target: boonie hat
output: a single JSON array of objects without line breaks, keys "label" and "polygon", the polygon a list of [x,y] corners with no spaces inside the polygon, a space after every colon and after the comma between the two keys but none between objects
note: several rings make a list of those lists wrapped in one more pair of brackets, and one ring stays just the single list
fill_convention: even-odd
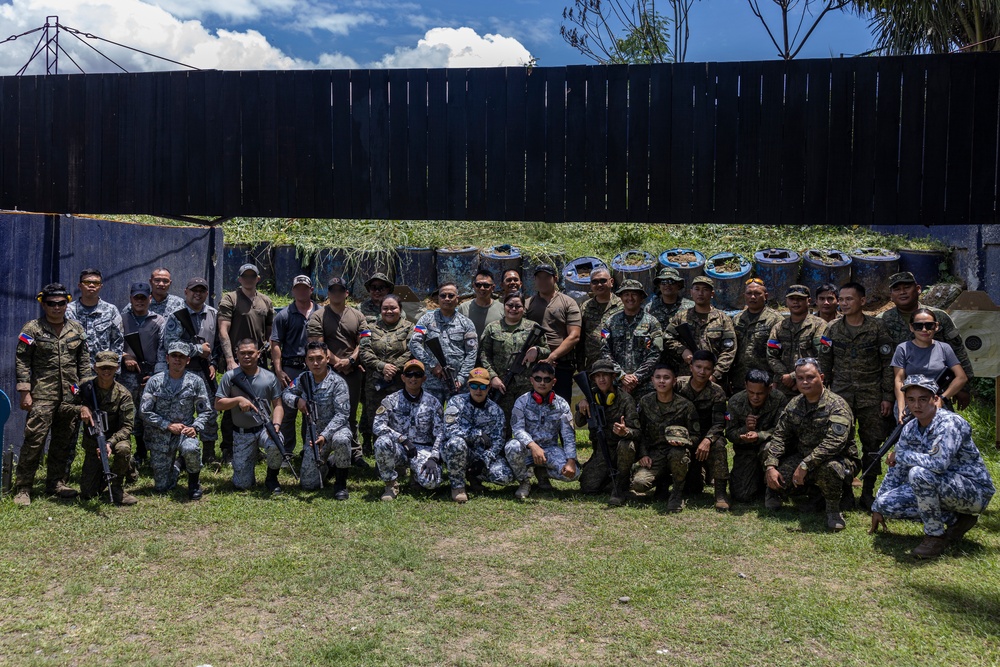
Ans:
[{"label": "boonie hat", "polygon": [[668,281],[684,284],[684,281],[677,269],[672,267],[666,267],[661,269],[653,281],[654,285],[658,286],[661,282]]},{"label": "boonie hat", "polygon": [[145,295],[147,297],[151,295],[151,288],[149,284],[145,282],[136,282],[130,284],[130,296],[135,296],[139,294]]},{"label": "boonie hat", "polygon": [[673,425],[664,427],[664,437],[669,441],[681,441],[690,445],[690,436],[687,428],[682,426]]},{"label": "boonie hat", "polygon": [[792,296],[796,296],[808,298],[810,297],[810,291],[808,287],[800,284],[793,284],[788,287],[785,294],[786,298]]},{"label": "boonie hat", "polygon": [[252,271],[256,275],[260,276],[259,270],[257,266],[251,263],[246,263],[240,267],[238,275],[242,276],[246,271]]},{"label": "boonie hat", "polygon": [[379,272],[372,275],[369,279],[365,281],[364,286],[366,290],[369,290],[372,282],[379,281],[386,283],[389,287],[389,291],[391,292],[395,286],[394,282],[388,278],[388,276],[384,273]]},{"label": "boonie hat", "polygon": [[630,291],[636,291],[641,293],[644,297],[648,296],[642,284],[638,280],[630,279],[626,279],[616,291],[616,295],[621,295],[625,292]]},{"label": "boonie hat", "polygon": [[118,368],[120,360],[116,352],[106,350],[97,353],[95,356],[95,368]]},{"label": "boonie hat", "polygon": [[903,384],[902,389],[905,393],[905,390],[911,387],[919,387],[927,390],[936,395],[939,391],[939,387],[933,379],[923,374],[914,374],[906,377]]},{"label": "boonie hat", "polygon": [[293,278],[292,287],[299,285],[305,285],[311,288],[313,287],[312,280],[308,276],[299,274]]},{"label": "boonie hat", "polygon": [[892,275],[889,280],[889,287],[891,288],[899,284],[911,283],[916,284],[916,280],[912,272],[899,272]]}]

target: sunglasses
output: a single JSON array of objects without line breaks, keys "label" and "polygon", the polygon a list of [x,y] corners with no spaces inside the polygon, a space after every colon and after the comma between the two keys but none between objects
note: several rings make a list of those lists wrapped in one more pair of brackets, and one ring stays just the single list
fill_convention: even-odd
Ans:
[{"label": "sunglasses", "polygon": [[513,310],[519,310],[523,308],[523,305],[519,304],[505,304],[505,308]]},{"label": "sunglasses", "polygon": [[746,280],[744,285],[749,285],[754,284],[762,286],[764,286],[764,283],[762,279],[754,277]]},{"label": "sunglasses", "polygon": [[49,300],[42,301],[46,306],[54,308],[65,307],[68,305],[68,301],[61,300],[57,301]]},{"label": "sunglasses", "polygon": [[489,385],[484,383],[475,383],[469,382],[469,386],[471,390],[484,390],[488,389]]},{"label": "sunglasses", "polygon": [[801,358],[795,361],[794,366],[798,367],[806,365],[813,365],[818,368],[820,365],[817,359],[813,357],[804,357],[806,358]]},{"label": "sunglasses", "polygon": [[422,371],[408,371],[403,373],[404,377],[411,378],[421,378],[425,377],[425,373]]},{"label": "sunglasses", "polygon": [[101,281],[88,280],[90,281],[81,281],[81,284],[93,287],[97,287],[102,285]]},{"label": "sunglasses", "polygon": [[601,278],[602,279],[591,279],[591,284],[600,285],[607,284],[609,281],[609,279],[605,279]]},{"label": "sunglasses", "polygon": [[369,291],[387,291],[389,288],[389,286],[384,284],[373,284],[369,287]]},{"label": "sunglasses", "polygon": [[144,294],[136,294],[131,296],[131,298],[141,300],[146,300],[150,297]]},{"label": "sunglasses", "polygon": [[443,294],[439,294],[439,299],[445,300],[449,300],[458,299],[458,295],[456,294],[447,293]]},{"label": "sunglasses", "polygon": [[924,331],[922,330],[932,331],[936,329],[939,323],[936,322],[917,322],[910,325],[914,331]]},{"label": "sunglasses", "polygon": [[477,288],[482,289],[492,288],[494,284],[483,282],[477,282],[473,285]]},{"label": "sunglasses", "polygon": [[531,376],[531,380],[541,384],[545,384],[553,382],[555,378],[550,376]]}]

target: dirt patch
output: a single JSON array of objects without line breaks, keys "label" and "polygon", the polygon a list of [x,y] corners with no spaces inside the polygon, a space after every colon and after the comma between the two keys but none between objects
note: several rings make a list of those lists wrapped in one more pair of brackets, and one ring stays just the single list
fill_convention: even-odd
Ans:
[{"label": "dirt patch", "polygon": [[741,265],[737,258],[730,258],[723,260],[718,260],[714,262],[714,270],[719,273],[736,273],[740,271]]},{"label": "dirt patch", "polygon": [[861,248],[852,252],[851,255],[855,257],[891,257],[897,254],[890,250],[882,248]]},{"label": "dirt patch", "polygon": [[669,261],[686,267],[692,263],[697,262],[697,256],[693,253],[686,252],[684,253],[668,253],[667,257]]},{"label": "dirt patch", "polygon": [[837,251],[809,250],[806,255],[810,260],[828,265],[842,264],[846,258],[844,254]]},{"label": "dirt patch", "polygon": [[623,256],[620,263],[629,266],[641,266],[649,264],[649,259],[645,253],[636,251],[630,251]]}]

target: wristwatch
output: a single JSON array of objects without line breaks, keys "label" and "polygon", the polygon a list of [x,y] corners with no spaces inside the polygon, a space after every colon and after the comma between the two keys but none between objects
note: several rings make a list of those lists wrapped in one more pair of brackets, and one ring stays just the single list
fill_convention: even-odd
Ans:
[{"label": "wristwatch", "polygon": [[798,468],[806,472],[808,472],[809,469],[807,464],[804,461],[799,464]]}]

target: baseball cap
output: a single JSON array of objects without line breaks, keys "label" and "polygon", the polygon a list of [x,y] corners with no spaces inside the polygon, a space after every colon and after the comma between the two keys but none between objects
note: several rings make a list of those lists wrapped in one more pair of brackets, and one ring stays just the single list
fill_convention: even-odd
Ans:
[{"label": "baseball cap", "polygon": [[404,364],[402,369],[404,372],[411,368],[416,368],[422,371],[425,371],[425,366],[420,360],[416,359],[410,359]]},{"label": "baseball cap", "polygon": [[714,290],[714,284],[710,277],[704,276],[696,276],[692,281],[692,286],[694,285],[701,284],[706,285]]},{"label": "baseball cap", "polygon": [[186,356],[190,356],[190,348],[189,344],[179,341],[175,341],[168,346],[167,351],[168,354],[180,353]]},{"label": "baseball cap", "polygon": [[541,264],[536,267],[534,271],[533,275],[536,275],[540,273],[546,273],[554,277],[558,277],[556,270],[552,265],[546,264]]},{"label": "baseball cap", "polygon": [[672,267],[666,267],[661,269],[653,281],[653,284],[657,286],[662,282],[666,281],[677,282],[683,284],[684,281],[677,269]]},{"label": "baseball cap", "polygon": [[95,356],[95,368],[118,368],[120,360],[116,352],[106,350],[97,353]]},{"label": "baseball cap", "polygon": [[891,288],[899,284],[911,283],[916,284],[915,276],[910,272],[906,271],[907,272],[898,272],[889,277],[889,287]]},{"label": "baseball cap", "polygon": [[914,374],[906,377],[903,383],[902,389],[905,393],[905,390],[911,387],[919,387],[927,390],[936,395],[939,390],[939,388],[936,382],[928,376],[921,374]]},{"label": "baseball cap", "polygon": [[147,297],[151,295],[151,288],[149,284],[145,282],[136,282],[130,284],[130,295],[133,296],[140,294],[147,296]]},{"label": "baseball cap", "polygon": [[293,278],[292,286],[302,285],[306,285],[312,288],[313,286],[311,279],[305,275],[298,275]]},{"label": "baseball cap", "polygon": [[242,276],[245,272],[250,271],[259,276],[260,274],[258,267],[254,264],[250,263],[246,263],[240,267],[238,275]]},{"label": "baseball cap", "polygon": [[328,284],[328,288],[339,287],[343,288],[344,290],[348,290],[345,280],[341,277],[337,276],[329,277]]},{"label": "baseball cap", "polygon": [[487,384],[490,382],[490,374],[485,368],[477,367],[470,372],[468,379],[469,382],[479,382]]},{"label": "baseball cap", "polygon": [[808,287],[800,284],[792,284],[786,290],[785,298],[792,296],[798,296],[808,298],[810,297],[810,291]]},{"label": "baseball cap", "polygon": [[203,287],[207,289],[209,288],[207,280],[203,278],[191,278],[187,284],[186,289],[190,290],[196,287]]}]

